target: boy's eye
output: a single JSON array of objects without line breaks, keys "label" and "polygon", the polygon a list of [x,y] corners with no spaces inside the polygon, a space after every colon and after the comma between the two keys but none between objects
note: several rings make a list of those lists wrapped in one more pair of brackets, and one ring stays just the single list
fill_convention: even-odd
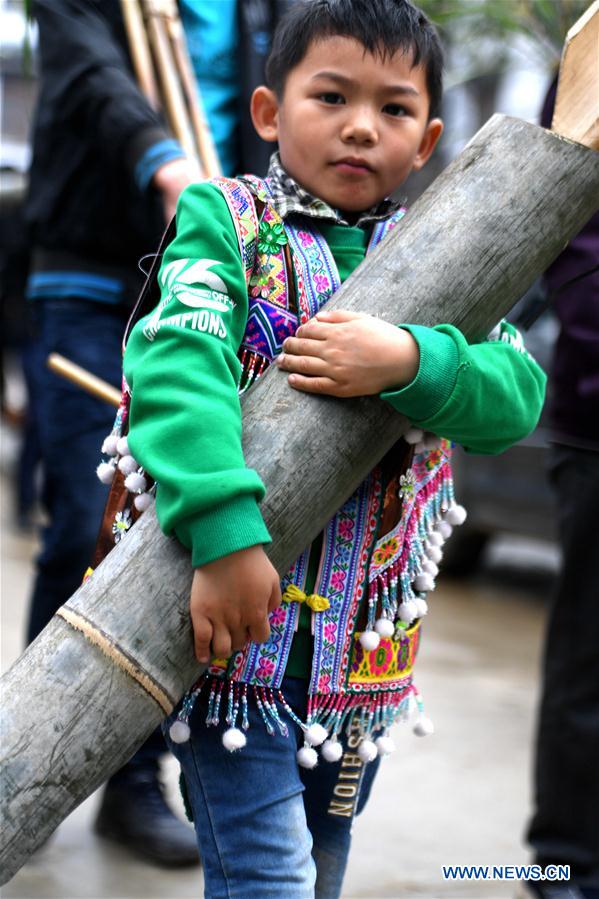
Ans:
[{"label": "boy's eye", "polygon": [[327,92],[320,94],[319,99],[323,102],[327,104],[335,105],[339,105],[344,103],[344,98],[339,93],[333,92]]},{"label": "boy's eye", "polygon": [[407,111],[405,107],[399,104],[387,104],[382,110],[387,114],[396,117],[406,115]]}]

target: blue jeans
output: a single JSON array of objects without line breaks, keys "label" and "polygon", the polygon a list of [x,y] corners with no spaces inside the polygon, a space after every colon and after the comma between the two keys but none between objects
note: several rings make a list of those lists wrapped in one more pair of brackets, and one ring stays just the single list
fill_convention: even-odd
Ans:
[{"label": "blue jeans", "polygon": [[[43,363],[39,375],[41,412],[39,426],[44,475],[44,503],[50,520],[42,535],[42,549],[37,561],[37,572],[31,604],[27,638],[31,642],[45,626],[56,611],[80,586],[84,572],[90,563],[109,489],[98,480],[95,470],[101,458],[101,447],[104,437],[111,431],[116,409],[50,371]],[[51,352],[58,352],[119,388],[121,373],[121,343],[126,321],[125,312],[118,307],[108,307],[96,302],[74,299],[39,301],[38,312],[43,359]]]},{"label": "blue jeans", "polygon": [[[206,726],[207,696],[201,693],[190,720],[191,739],[183,744],[168,744],[181,763],[205,874],[205,898],[210,899],[312,899],[335,899],[339,898],[351,842],[351,829],[354,816],[365,806],[379,762],[363,765],[356,754],[356,734],[344,735],[344,755],[338,764],[321,760],[315,769],[298,768],[295,754],[303,742],[301,730],[281,711],[290,735],[268,734],[252,699],[249,703],[249,727],[246,747],[230,754],[220,742],[227,725]],[[306,720],[307,680],[284,678],[282,691],[298,718]],[[164,731],[167,736],[172,717],[165,722]]]},{"label": "blue jeans", "polygon": [[[112,428],[116,410],[106,403],[52,372],[44,364],[50,352],[58,352],[115,386],[120,388],[122,364],[122,339],[128,316],[126,308],[80,299],[38,300],[37,312],[42,350],[37,376],[39,385],[39,429],[44,475],[44,501],[49,521],[42,534],[42,548],[37,560],[37,570],[30,604],[27,642],[34,640],[61,605],[65,603],[80,585],[91,560],[109,489],[96,477],[96,468],[101,458],[101,444]],[[132,765],[153,766],[166,749],[158,728],[131,760]],[[116,777],[126,780],[128,770],[126,766]]]}]

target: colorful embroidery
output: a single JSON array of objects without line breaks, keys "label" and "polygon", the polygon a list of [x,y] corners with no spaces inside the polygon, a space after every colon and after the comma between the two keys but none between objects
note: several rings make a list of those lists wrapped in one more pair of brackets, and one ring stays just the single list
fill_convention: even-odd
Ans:
[{"label": "colorful embroidery", "polygon": [[[420,574],[432,531],[454,500],[449,464],[450,446],[445,440],[437,451],[416,453],[411,468],[400,477],[401,517],[396,527],[375,544],[384,487],[379,470],[375,470],[325,527],[320,568],[313,595],[325,597],[330,606],[313,613],[314,653],[306,723],[299,722],[279,690],[299,616],[299,602],[284,602],[270,616],[271,636],[266,644],[250,644],[227,660],[213,660],[209,670],[184,701],[179,718],[186,721],[194,697],[205,686],[209,691],[207,723],[216,724],[226,708],[225,719],[230,728],[247,728],[247,701],[254,699],[268,732],[286,732],[284,713],[307,732],[312,724],[321,724],[334,742],[342,727],[356,724],[365,740],[380,732],[380,740],[388,740],[387,729],[415,705],[421,710],[421,703],[411,677],[420,634],[419,613],[414,624],[400,620],[399,611],[408,600],[420,598],[414,581]],[[249,297],[248,321],[240,354],[243,373],[239,391],[244,392],[266,369],[287,337],[317,312],[339,286],[340,280],[332,253],[319,232],[284,223],[269,203],[269,183],[251,177],[252,189],[265,206],[259,227],[245,208],[247,194],[231,190],[227,179],[217,179],[229,203],[244,253]],[[381,618],[395,628],[391,637],[383,633],[376,648],[364,648],[355,629],[366,592],[369,631]],[[283,591],[292,584],[303,596],[309,552],[307,548],[282,581]],[[367,251],[372,250],[406,213],[402,208],[390,220],[375,225]],[[287,266],[287,241],[294,270],[298,316],[291,308]],[[255,258],[249,271],[251,251]]]},{"label": "colorful embroidery", "polygon": [[406,631],[402,631],[401,638],[382,638],[377,648],[370,651],[364,649],[359,640],[360,633],[355,634],[353,652],[350,666],[349,683],[350,688],[365,688],[374,684],[379,689],[386,689],[389,684],[411,676],[413,667],[419,644],[420,630],[420,622]]},{"label": "colorful embroidery", "polygon": [[344,689],[349,655],[356,616],[365,588],[369,552],[376,529],[381,495],[380,479],[374,471],[328,524],[324,534],[321,568],[314,590],[329,599],[330,607],[317,616],[314,623],[314,655],[310,692],[323,694]]}]

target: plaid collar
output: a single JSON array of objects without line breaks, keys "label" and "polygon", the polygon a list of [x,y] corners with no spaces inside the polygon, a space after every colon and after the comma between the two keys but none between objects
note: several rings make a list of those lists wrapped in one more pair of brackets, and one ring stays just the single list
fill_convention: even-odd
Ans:
[{"label": "plaid collar", "polygon": [[[338,210],[334,209],[322,200],[313,196],[298,184],[286,171],[281,162],[278,150],[271,157],[267,178],[271,192],[271,201],[278,214],[284,219],[293,214],[297,214],[334,222],[339,224],[350,225]],[[403,202],[384,198],[380,203],[362,213],[353,226],[365,227],[373,223],[387,219],[402,206]]]}]

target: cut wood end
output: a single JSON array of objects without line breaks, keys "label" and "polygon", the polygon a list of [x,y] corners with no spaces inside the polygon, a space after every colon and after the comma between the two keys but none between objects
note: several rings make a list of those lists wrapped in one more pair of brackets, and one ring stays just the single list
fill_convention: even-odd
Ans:
[{"label": "cut wood end", "polygon": [[568,32],[561,61],[555,109],[552,124],[552,130],[565,137],[599,151],[599,0],[594,0],[590,7]]}]

